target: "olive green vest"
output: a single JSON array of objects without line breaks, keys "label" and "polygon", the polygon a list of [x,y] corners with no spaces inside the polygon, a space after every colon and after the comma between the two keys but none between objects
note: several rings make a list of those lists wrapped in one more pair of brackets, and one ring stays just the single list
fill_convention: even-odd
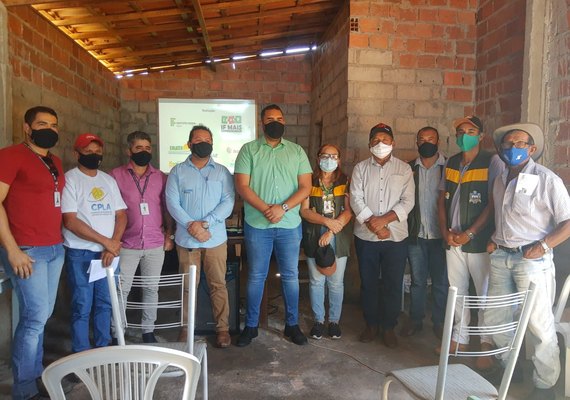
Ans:
[{"label": "olive green vest", "polygon": [[[481,151],[469,165],[461,178],[461,168],[460,164],[462,157],[462,153],[459,153],[449,158],[446,166],[445,175],[445,204],[447,215],[447,223],[449,229],[451,226],[451,206],[453,197],[460,182],[460,220],[461,230],[464,231],[468,229],[482,212],[488,204],[488,188],[489,166],[492,154]],[[475,235],[474,239],[462,246],[462,251],[468,253],[480,253],[485,252],[487,243],[494,229],[494,225],[491,219],[482,230]]]}]

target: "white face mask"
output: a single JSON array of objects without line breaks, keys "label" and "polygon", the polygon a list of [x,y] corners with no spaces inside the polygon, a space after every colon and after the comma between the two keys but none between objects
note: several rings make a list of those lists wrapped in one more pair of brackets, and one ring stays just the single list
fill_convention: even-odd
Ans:
[{"label": "white face mask", "polygon": [[381,142],[376,145],[370,148],[371,153],[375,156],[380,159],[384,159],[390,155],[393,149],[393,145],[387,145]]}]

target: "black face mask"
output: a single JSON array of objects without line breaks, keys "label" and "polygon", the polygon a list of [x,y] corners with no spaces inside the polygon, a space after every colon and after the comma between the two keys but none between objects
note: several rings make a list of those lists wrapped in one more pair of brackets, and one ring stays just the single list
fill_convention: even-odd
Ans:
[{"label": "black face mask", "polygon": [[200,158],[205,158],[211,155],[211,154],[213,150],[213,145],[207,142],[200,142],[191,145],[191,150],[192,154],[193,154]]},{"label": "black face mask", "polygon": [[421,157],[428,158],[432,157],[436,154],[438,150],[438,145],[427,142],[424,142],[423,144],[419,146],[418,151]]},{"label": "black face mask", "polygon": [[146,151],[142,151],[137,153],[132,153],[130,158],[136,165],[141,166],[145,166],[149,164],[152,158],[152,154]]},{"label": "black face mask", "polygon": [[59,138],[58,133],[51,129],[47,128],[46,129],[32,130],[30,136],[33,143],[37,146],[44,149],[49,149],[55,146]]},{"label": "black face mask", "polygon": [[98,168],[102,161],[103,157],[102,155],[91,153],[93,154],[81,154],[81,152],[78,160],[79,164],[80,164],[84,167],[91,170],[98,169]]},{"label": "black face mask", "polygon": [[284,133],[285,127],[285,125],[277,121],[274,121],[264,125],[264,131],[270,138],[274,139],[278,139],[282,137]]}]

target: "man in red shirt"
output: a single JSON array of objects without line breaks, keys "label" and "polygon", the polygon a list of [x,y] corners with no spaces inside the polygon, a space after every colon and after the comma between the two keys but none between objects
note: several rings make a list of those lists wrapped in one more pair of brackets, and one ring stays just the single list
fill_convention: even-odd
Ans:
[{"label": "man in red shirt", "polygon": [[0,150],[0,261],[10,279],[19,303],[19,320],[12,343],[12,362],[14,383],[12,389],[13,400],[41,398],[38,392],[39,381],[42,373],[43,343],[44,327],[54,308],[59,280],[64,258],[61,229],[61,193],[65,183],[61,160],[49,151],[58,141],[58,119],[55,111],[49,107],[37,106],[28,110],[24,117],[24,142]]}]

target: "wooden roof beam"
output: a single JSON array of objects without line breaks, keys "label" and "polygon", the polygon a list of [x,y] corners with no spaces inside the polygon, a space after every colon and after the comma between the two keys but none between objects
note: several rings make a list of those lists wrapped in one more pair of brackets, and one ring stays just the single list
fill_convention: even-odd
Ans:
[{"label": "wooden roof beam", "polygon": [[[191,0],[197,18],[199,23],[204,44],[206,50],[206,54],[209,59],[212,60],[212,45],[211,45],[207,28],[200,2],[200,0]],[[213,62],[210,62],[210,68],[215,72],[215,67]]]},{"label": "wooden roof beam", "polygon": [[113,22],[134,20],[148,18],[164,17],[169,16],[178,15],[182,12],[191,13],[192,9],[186,9],[182,10],[178,8],[172,8],[174,9],[155,10],[151,11],[135,12],[122,14],[98,16],[79,17],[75,18],[69,18],[58,20],[51,20],[52,23],[57,26],[64,26],[88,24]]}]

